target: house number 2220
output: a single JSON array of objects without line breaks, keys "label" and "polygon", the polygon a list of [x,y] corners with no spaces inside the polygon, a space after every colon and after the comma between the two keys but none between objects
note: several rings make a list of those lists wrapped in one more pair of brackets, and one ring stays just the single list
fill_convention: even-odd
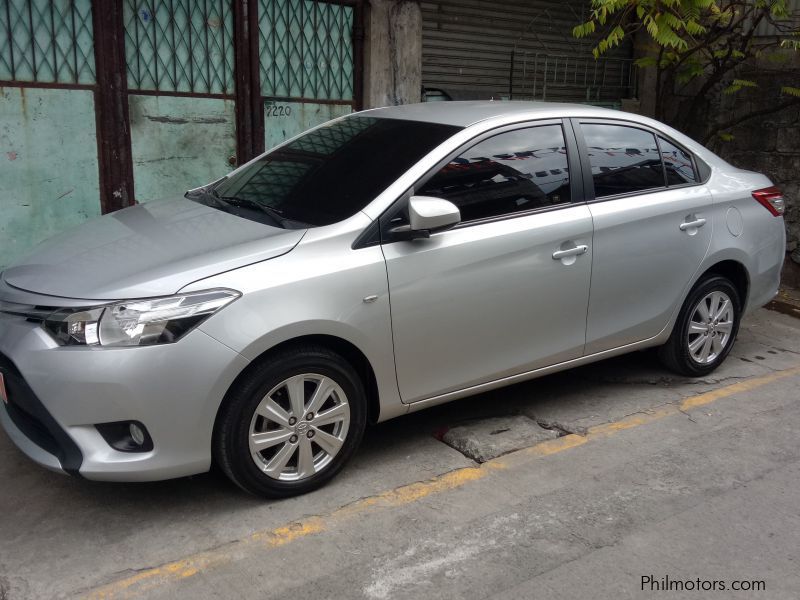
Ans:
[{"label": "house number 2220", "polygon": [[291,106],[285,105],[278,105],[272,104],[266,106],[266,117],[276,117],[291,116]]}]

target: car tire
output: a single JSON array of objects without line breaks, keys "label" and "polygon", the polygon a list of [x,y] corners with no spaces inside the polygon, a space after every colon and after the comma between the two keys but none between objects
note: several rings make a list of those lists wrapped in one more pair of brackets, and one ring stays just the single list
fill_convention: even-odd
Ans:
[{"label": "car tire", "polygon": [[733,347],[738,332],[741,315],[741,300],[738,291],[731,281],[720,275],[711,275],[698,282],[689,294],[681,309],[669,340],[659,348],[659,357],[666,367],[679,374],[692,377],[703,376],[715,370],[725,359]]},{"label": "car tire", "polygon": [[264,358],[240,379],[228,394],[217,420],[214,438],[214,459],[231,480],[247,492],[269,498],[280,498],[303,494],[323,486],[337,474],[359,446],[366,426],[367,404],[363,383],[353,367],[343,357],[324,347],[303,345]]}]

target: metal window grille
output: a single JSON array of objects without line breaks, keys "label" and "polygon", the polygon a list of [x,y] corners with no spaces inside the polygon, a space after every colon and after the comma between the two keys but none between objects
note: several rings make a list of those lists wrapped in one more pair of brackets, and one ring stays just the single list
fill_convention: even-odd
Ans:
[{"label": "metal window grille", "polygon": [[354,7],[311,0],[259,0],[260,72],[262,94],[267,97],[349,101],[353,99],[353,83],[354,63],[352,39],[354,19]]},{"label": "metal window grille", "polygon": [[636,68],[633,59],[606,57],[596,59],[590,54],[577,56],[542,52],[530,53],[526,51],[514,58],[520,63],[514,67],[521,71],[521,79],[515,84],[515,99],[549,100],[575,96],[575,100],[581,99],[586,102],[595,103],[606,101],[621,97],[630,97],[636,93]]},{"label": "metal window grille", "polygon": [[30,82],[93,85],[95,81],[95,73],[91,0],[1,0],[0,5],[0,80]]},{"label": "metal window grille", "polygon": [[155,1],[125,0],[124,11],[125,43],[129,90],[140,90],[205,94],[232,94],[234,90],[234,66],[233,13],[231,0],[161,0]]}]

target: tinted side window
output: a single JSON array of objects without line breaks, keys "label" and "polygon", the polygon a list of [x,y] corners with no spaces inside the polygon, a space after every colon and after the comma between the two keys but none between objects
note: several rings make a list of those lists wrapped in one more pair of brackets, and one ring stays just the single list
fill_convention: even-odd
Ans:
[{"label": "tinted side window", "polygon": [[571,202],[567,156],[563,132],[560,124],[526,128],[500,134],[479,143],[451,161],[418,190],[417,194],[447,199],[457,205],[461,211],[462,222],[498,216]]},{"label": "tinted side window", "polygon": [[663,167],[654,134],[636,128],[616,125],[594,124],[583,124],[581,128],[587,145],[594,183],[596,198],[651,189],[665,186]]},{"label": "tinted side window", "polygon": [[658,140],[666,171],[667,185],[679,185],[689,183],[696,183],[698,180],[693,164],[692,157],[685,151],[659,136]]}]

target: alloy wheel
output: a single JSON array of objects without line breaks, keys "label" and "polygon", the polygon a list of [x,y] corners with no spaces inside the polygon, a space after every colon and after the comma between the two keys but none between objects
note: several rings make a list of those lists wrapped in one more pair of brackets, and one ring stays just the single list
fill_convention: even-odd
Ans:
[{"label": "alloy wheel", "polygon": [[721,291],[713,291],[702,298],[693,311],[688,325],[687,340],[689,354],[694,361],[704,365],[713,363],[723,352],[726,347],[730,342],[734,324],[734,306],[729,296]]},{"label": "alloy wheel", "polygon": [[336,457],[345,442],[350,424],[351,412],[347,397],[342,389],[332,378],[317,374],[308,373],[293,376],[284,380],[269,391],[258,404],[251,420],[248,442],[251,456],[258,468],[271,478],[283,481],[300,481],[321,472]]}]

